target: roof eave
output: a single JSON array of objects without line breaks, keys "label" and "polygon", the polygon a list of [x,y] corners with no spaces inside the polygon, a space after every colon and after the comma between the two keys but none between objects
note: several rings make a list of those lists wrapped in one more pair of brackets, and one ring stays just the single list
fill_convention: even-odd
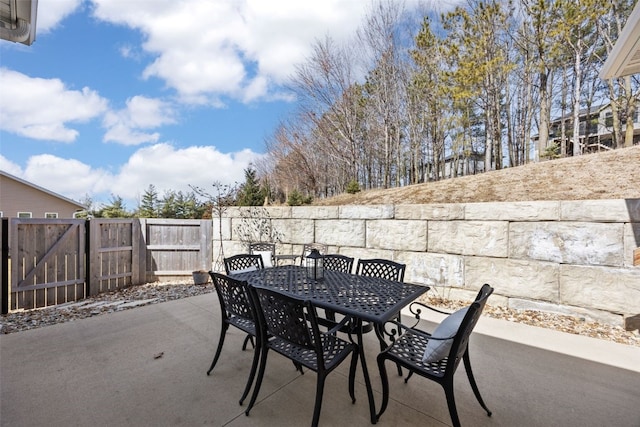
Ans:
[{"label": "roof eave", "polygon": [[616,42],[613,48],[609,54],[600,72],[600,77],[605,80],[640,73],[640,1],[635,6]]}]

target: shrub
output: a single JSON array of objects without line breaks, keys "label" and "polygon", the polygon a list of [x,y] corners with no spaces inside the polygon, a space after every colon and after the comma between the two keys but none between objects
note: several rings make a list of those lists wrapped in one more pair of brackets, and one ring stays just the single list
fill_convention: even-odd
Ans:
[{"label": "shrub", "polygon": [[347,184],[346,188],[346,192],[349,194],[355,194],[361,191],[359,184],[355,179],[353,179]]},{"label": "shrub", "polygon": [[314,199],[310,196],[305,197],[297,190],[293,190],[289,195],[288,199],[287,200],[287,204],[290,206],[300,206],[306,204],[310,204],[313,200]]}]

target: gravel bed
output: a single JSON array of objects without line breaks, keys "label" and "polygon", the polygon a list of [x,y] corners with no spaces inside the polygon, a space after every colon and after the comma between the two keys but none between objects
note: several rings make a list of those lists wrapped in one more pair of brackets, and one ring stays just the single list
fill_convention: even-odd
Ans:
[{"label": "gravel bed", "polygon": [[14,311],[0,317],[0,334],[8,334],[41,327],[95,316],[178,299],[214,292],[215,288],[211,282],[203,285],[196,285],[192,283],[172,282],[155,282],[142,285],[133,286],[119,291],[106,293],[75,302],[63,304],[52,307],[40,309]]},{"label": "gravel bed", "polygon": [[[530,310],[516,310],[498,306],[492,306],[487,302],[483,311],[484,316],[550,329],[573,334],[606,340],[628,345],[640,347],[640,334],[638,330],[632,331],[626,331],[623,327],[600,323],[583,318],[566,315]],[[421,300],[429,305],[451,312],[463,307],[465,304],[459,301],[452,301],[444,300],[438,297],[428,297]]]},{"label": "gravel bed", "polygon": [[[77,302],[64,304],[49,308],[18,311],[0,316],[0,334],[8,334],[100,315],[197,295],[213,292],[214,288],[212,283],[202,285],[180,282],[156,282],[131,287],[116,292],[106,293]],[[514,310],[487,304],[483,314],[490,317],[542,327],[569,333],[607,340],[628,345],[640,347],[640,334],[636,331],[626,331],[621,327],[594,322],[571,316],[528,310]],[[431,297],[424,300],[429,304],[450,311],[462,307],[464,303]]]}]

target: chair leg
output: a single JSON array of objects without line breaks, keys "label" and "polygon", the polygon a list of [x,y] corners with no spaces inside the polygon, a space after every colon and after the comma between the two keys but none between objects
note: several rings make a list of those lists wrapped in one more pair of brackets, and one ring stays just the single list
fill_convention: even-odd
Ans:
[{"label": "chair leg", "polygon": [[402,376],[402,369],[400,364],[398,363],[396,363],[397,371],[398,372],[398,376]]},{"label": "chair leg", "polygon": [[459,418],[457,412],[454,393],[453,386],[453,377],[441,384],[443,386],[445,393],[448,407],[453,427],[460,427],[460,423]]},{"label": "chair leg", "polygon": [[259,393],[265,370],[267,357],[268,349],[267,347],[263,345],[264,348],[261,351],[260,359],[260,363],[257,377],[253,392],[248,406],[245,412],[245,415],[248,416],[250,411],[254,405],[256,400]]},{"label": "chair leg", "polygon": [[484,402],[482,398],[478,388],[472,371],[471,366],[468,349],[467,349],[463,355],[463,359],[466,372],[471,386],[475,396],[482,407],[486,412],[489,417],[493,414],[488,408]]},{"label": "chair leg", "polygon": [[251,368],[250,372],[245,389],[239,402],[241,406],[248,394],[254,379],[258,364],[260,352],[260,340],[258,337],[258,345],[254,349],[254,354]]},{"label": "chair leg", "polygon": [[380,409],[376,417],[377,421],[385,411],[387,407],[388,403],[389,395],[389,386],[387,373],[385,365],[385,359],[381,353],[377,358],[377,361],[379,369],[382,386],[382,401]]},{"label": "chair leg", "polygon": [[242,349],[243,351],[246,350],[247,345],[250,341],[252,346],[254,348],[255,348],[255,344],[253,338],[253,336],[249,334],[247,334],[243,343]]},{"label": "chair leg", "polygon": [[317,377],[316,397],[312,422],[312,427],[317,427],[319,420],[321,409],[322,404],[323,394],[325,379],[325,375],[318,372]]},{"label": "chair leg", "polygon": [[217,362],[221,352],[224,342],[228,325],[227,323],[223,323],[221,328],[221,332],[218,345],[217,348],[214,358],[207,372],[207,375],[211,374],[210,373],[214,368]]},{"label": "chair leg", "polygon": [[413,371],[410,371],[406,378],[405,378],[404,382],[407,383],[409,379],[413,376]]},{"label": "chair leg", "polygon": [[350,365],[349,378],[349,392],[352,399],[352,403],[355,403],[356,399],[355,394],[355,379],[358,357],[359,354],[356,348],[355,350],[354,348]]},{"label": "chair leg", "polygon": [[[397,370],[398,374],[398,376],[402,376],[402,369],[400,364],[398,363],[396,363]],[[401,320],[401,315],[399,312],[396,319],[400,324]],[[410,375],[407,377],[407,381],[409,379]],[[406,381],[405,382],[406,384]]]}]

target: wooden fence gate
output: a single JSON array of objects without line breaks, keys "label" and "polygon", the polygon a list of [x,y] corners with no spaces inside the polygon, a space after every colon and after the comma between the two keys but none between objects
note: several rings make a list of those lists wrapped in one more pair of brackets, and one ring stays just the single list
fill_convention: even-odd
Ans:
[{"label": "wooden fence gate", "polygon": [[26,309],[43,307],[86,298],[85,276],[85,255],[86,233],[85,220],[75,219],[27,219],[11,218],[10,222],[9,255],[11,286],[10,309]]}]

